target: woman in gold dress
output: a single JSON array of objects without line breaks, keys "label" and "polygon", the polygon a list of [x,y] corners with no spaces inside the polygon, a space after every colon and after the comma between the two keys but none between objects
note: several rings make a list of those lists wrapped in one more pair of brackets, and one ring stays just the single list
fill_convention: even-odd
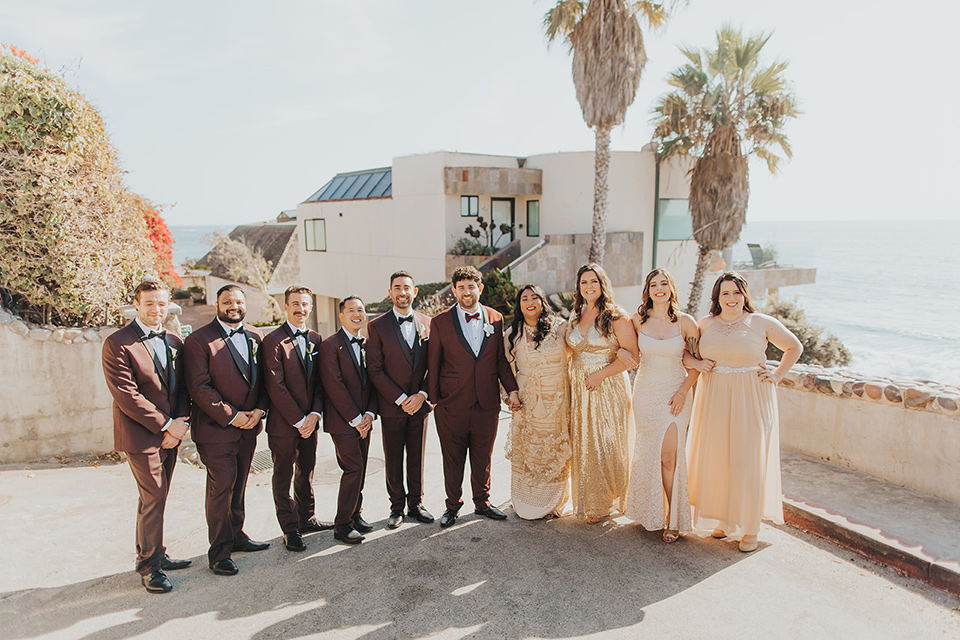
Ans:
[{"label": "woman in gold dress", "polygon": [[[740,539],[739,547],[744,553],[756,550],[761,518],[783,525],[779,456],[779,428],[776,386],[802,353],[802,346],[798,339],[775,318],[754,311],[744,278],[735,272],[726,272],[719,277],[712,290],[710,315],[699,320],[700,335],[699,356],[716,363],[710,371],[701,374],[693,405],[689,441],[689,486],[694,529],[713,532],[714,537]],[[768,340],[784,352],[779,366],[772,372],[765,367],[765,353]]]},{"label": "woman in gold dress", "polygon": [[571,354],[570,372],[571,388],[571,441],[572,449],[571,486],[575,516],[591,523],[599,522],[613,512],[623,512],[628,484],[629,437],[632,430],[633,416],[626,366],[616,357],[621,347],[630,352],[635,359],[638,355],[637,336],[626,312],[613,302],[611,281],[601,266],[589,262],[578,270],[574,307],[575,315],[566,332],[566,342]]},{"label": "woman in gold dress", "polygon": [[569,435],[570,400],[567,366],[568,360],[562,334],[564,321],[550,309],[545,293],[539,286],[528,284],[519,289],[512,324],[505,334],[506,353],[516,376],[522,407],[513,414],[505,452],[512,465],[511,494],[514,510],[519,517],[529,520],[559,516],[569,497],[568,484],[571,451]]}]

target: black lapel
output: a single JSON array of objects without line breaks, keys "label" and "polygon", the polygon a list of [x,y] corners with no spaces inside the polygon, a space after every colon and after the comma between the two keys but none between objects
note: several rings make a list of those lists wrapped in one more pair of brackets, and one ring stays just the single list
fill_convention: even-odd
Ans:
[{"label": "black lapel", "polygon": [[423,349],[422,348],[423,332],[424,328],[415,314],[414,316],[414,320],[416,332],[414,343],[414,361],[413,365],[415,369],[419,365],[421,358]]},{"label": "black lapel", "polygon": [[[249,371],[250,367],[243,359],[231,341],[227,338],[227,334],[220,322],[214,319],[215,326],[224,341],[229,352],[244,379],[252,386]],[[248,351],[248,358],[251,355]]]},{"label": "black lapel", "polygon": [[[297,347],[296,337],[290,326],[289,322],[284,322],[282,326],[293,346],[294,351],[300,360],[301,365],[305,372],[307,380],[309,381],[311,367],[310,366],[310,358],[306,355],[302,355]],[[304,337],[305,341],[305,351],[309,348],[310,344],[309,335],[309,333]]]},{"label": "black lapel", "polygon": [[456,306],[451,309],[450,312],[455,331],[461,343],[466,350],[468,354],[476,360],[478,356],[474,354],[473,350],[470,345],[463,332],[459,319],[459,312]]},{"label": "black lapel", "polygon": [[307,380],[309,384],[312,375],[314,364],[314,356],[310,349],[314,344],[310,339],[309,329],[305,338],[305,347],[307,351],[305,357]]},{"label": "black lapel", "polygon": [[176,386],[177,379],[176,374],[175,362],[172,355],[174,347],[165,339],[164,341],[166,350],[167,362],[168,392],[172,394]]},{"label": "black lapel", "polygon": [[[355,352],[353,351],[351,339],[344,330],[338,331],[351,359],[357,370],[359,376],[360,376],[362,383],[366,384],[366,374],[356,356]],[[361,356],[362,354],[362,346],[361,348]]]},{"label": "black lapel", "polygon": [[[389,313],[392,326],[400,347],[405,356],[412,366],[414,366],[413,356],[412,355],[405,339],[398,320],[392,309]],[[416,345],[416,338],[415,336],[414,344]]]},{"label": "black lapel", "polygon": [[258,369],[254,346],[256,343],[256,350],[259,351],[259,343],[258,343],[255,335],[247,331],[245,326],[243,331],[248,350],[250,377],[249,379],[251,388],[256,386],[258,378]]},{"label": "black lapel", "polygon": [[[480,305],[481,315],[480,320],[483,324],[481,327],[481,329],[488,324],[493,325],[489,321],[486,310],[483,305]],[[484,330],[482,341],[478,353],[477,358],[481,355],[486,347],[489,340],[491,333],[489,336]]]},{"label": "black lapel", "polygon": [[[168,379],[168,372],[162,367],[150,341],[146,339],[146,335],[142,330],[139,324],[134,319],[133,326],[139,340],[150,356],[162,385],[168,387],[168,392],[173,388]],[[169,349],[167,355],[168,369],[170,362],[169,355]]]}]

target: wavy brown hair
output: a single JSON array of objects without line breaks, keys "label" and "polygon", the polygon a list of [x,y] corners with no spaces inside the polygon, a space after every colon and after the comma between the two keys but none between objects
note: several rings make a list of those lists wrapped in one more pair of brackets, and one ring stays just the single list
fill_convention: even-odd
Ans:
[{"label": "wavy brown hair", "polygon": [[722,273],[716,281],[713,287],[711,295],[711,299],[710,316],[717,316],[721,313],[721,309],[719,301],[720,289],[723,282],[733,282],[736,286],[738,290],[744,297],[744,303],[743,308],[745,312],[751,313],[755,312],[755,308],[753,307],[747,287],[747,283],[743,276],[736,272],[731,272]]},{"label": "wavy brown hair", "polygon": [[641,324],[645,323],[653,307],[653,303],[649,292],[651,283],[654,278],[660,275],[664,276],[667,280],[670,293],[668,304],[668,317],[671,323],[676,323],[679,319],[680,308],[677,290],[675,283],[671,275],[665,269],[657,268],[649,272],[646,277],[642,295],[642,303],[638,308],[638,312]]},{"label": "wavy brown hair", "polygon": [[536,350],[549,333],[558,317],[549,304],[545,293],[542,288],[534,284],[525,284],[518,292],[516,298],[514,316],[511,323],[511,334],[508,340],[510,346],[507,352],[508,356],[515,356],[516,342],[519,335],[523,331],[522,327],[525,322],[521,307],[521,298],[524,292],[529,290],[541,301],[542,310],[537,322],[533,337],[534,346]]},{"label": "wavy brown hair", "polygon": [[584,265],[578,269],[576,281],[576,290],[574,302],[574,308],[577,324],[579,324],[580,314],[586,302],[580,291],[580,279],[585,272],[591,271],[596,274],[600,283],[601,292],[596,303],[599,314],[595,322],[595,327],[603,337],[608,337],[613,331],[613,323],[625,315],[623,310],[613,301],[612,284],[608,276],[601,266],[592,262]]}]

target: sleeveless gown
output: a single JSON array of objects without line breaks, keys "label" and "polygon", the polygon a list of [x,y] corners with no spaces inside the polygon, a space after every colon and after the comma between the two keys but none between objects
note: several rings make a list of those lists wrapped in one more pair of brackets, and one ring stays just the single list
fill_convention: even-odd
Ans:
[{"label": "sleeveless gown", "polygon": [[747,323],[748,313],[738,320],[729,326],[715,320],[703,329],[700,341],[700,356],[717,362],[713,370],[700,376],[694,401],[689,442],[690,492],[695,529],[706,532],[719,528],[732,538],[758,534],[761,518],[783,525],[779,448],[778,410],[775,385],[760,381],[757,373],[765,360],[766,338]]},{"label": "sleeveless gown", "polygon": [[568,481],[571,452],[569,433],[570,400],[566,350],[563,340],[561,326],[554,327],[537,347],[533,341],[534,330],[523,324],[520,329],[522,335],[517,338],[513,355],[506,340],[506,346],[517,380],[522,408],[513,414],[504,454],[512,466],[511,487],[512,504],[517,515],[524,519],[538,519],[561,509],[569,499]]},{"label": "sleeveless gown", "polygon": [[[642,525],[647,530],[671,529],[686,532],[691,531],[691,522],[685,450],[686,431],[691,411],[689,395],[679,416],[671,416],[669,400],[677,392],[687,375],[682,360],[685,344],[681,334],[661,340],[639,333],[638,338],[641,360],[633,391],[633,403],[637,430],[635,450],[626,505],[626,516]],[[676,424],[677,452],[668,522],[666,518],[666,504],[661,471],[661,450],[666,433],[671,424]]]},{"label": "sleeveless gown", "polygon": [[571,391],[571,421],[570,426],[572,453],[571,490],[575,515],[579,519],[609,516],[613,512],[623,513],[628,481],[629,437],[633,424],[628,378],[626,372],[606,378],[595,391],[586,391],[585,378],[616,360],[619,344],[614,334],[603,338],[593,326],[584,337],[576,325],[567,334],[567,344],[571,351],[570,373]]}]

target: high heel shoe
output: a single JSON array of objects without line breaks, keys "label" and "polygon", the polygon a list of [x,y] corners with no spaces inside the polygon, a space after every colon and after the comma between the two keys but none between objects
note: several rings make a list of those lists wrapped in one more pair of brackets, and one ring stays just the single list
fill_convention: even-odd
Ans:
[{"label": "high heel shoe", "polygon": [[744,535],[739,543],[739,549],[741,552],[748,553],[754,551],[758,548],[758,541],[756,535]]},{"label": "high heel shoe", "polygon": [[662,534],[662,538],[665,543],[672,543],[676,542],[679,538],[679,531],[675,530],[671,530],[665,529]]}]

